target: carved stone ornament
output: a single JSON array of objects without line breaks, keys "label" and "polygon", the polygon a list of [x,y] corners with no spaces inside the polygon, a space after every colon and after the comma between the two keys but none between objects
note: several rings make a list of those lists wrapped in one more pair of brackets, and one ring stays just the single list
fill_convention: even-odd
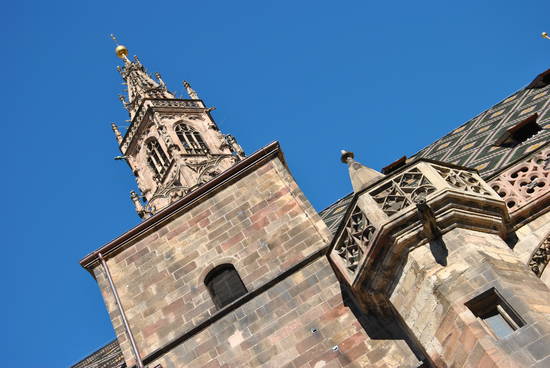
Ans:
[{"label": "carved stone ornament", "polygon": [[487,195],[491,195],[491,194],[476,177],[473,173],[467,171],[449,168],[447,167],[433,166],[437,171],[445,180],[449,184],[453,187],[461,190],[467,192],[471,192],[479,194]]},{"label": "carved stone ornament", "polygon": [[429,194],[435,191],[435,188],[429,180],[416,167],[397,176],[372,192],[370,194],[384,212],[389,216],[391,216],[406,207],[423,199]]},{"label": "carved stone ornament", "polygon": [[156,107],[181,107],[196,108],[200,108],[200,106],[198,102],[185,100],[165,99],[160,99],[156,100],[150,100],[152,101],[152,105]]},{"label": "carved stone ornament", "polygon": [[526,161],[519,164],[504,172],[496,178],[489,182],[491,186],[506,203],[510,213],[514,212],[538,199],[550,191],[550,148],[546,148],[533,156]]},{"label": "carved stone ornament", "polygon": [[346,268],[351,274],[355,274],[360,261],[363,255],[368,251],[371,240],[375,232],[375,228],[357,205],[356,205],[346,225],[344,233],[334,249],[337,254],[341,257]]},{"label": "carved stone ornament", "polygon": [[[164,185],[158,189],[153,196],[147,203],[144,210],[149,213],[153,214],[157,212],[158,209],[164,208],[170,204],[181,198],[185,195],[191,191],[191,188],[183,186],[179,183],[178,179],[175,175],[171,175],[169,181]],[[179,171],[178,169],[173,171]]]},{"label": "carved stone ornament", "polygon": [[550,260],[550,233],[545,238],[539,245],[531,257],[528,265],[533,272],[540,278],[544,270],[548,264]]},{"label": "carved stone ornament", "polygon": [[186,117],[190,120],[199,120],[204,121],[205,119],[202,115],[198,114],[186,114]]},{"label": "carved stone ornament", "polygon": [[218,156],[202,161],[193,165],[189,164],[188,166],[193,170],[198,173],[197,181],[196,185],[201,185],[205,183],[215,177],[220,173],[219,167],[220,163],[223,159],[227,158],[227,156]]},{"label": "carved stone ornament", "polygon": [[542,241],[534,252],[529,261],[529,268],[539,277],[541,277],[544,270],[550,261],[550,234],[547,234],[543,241]]}]

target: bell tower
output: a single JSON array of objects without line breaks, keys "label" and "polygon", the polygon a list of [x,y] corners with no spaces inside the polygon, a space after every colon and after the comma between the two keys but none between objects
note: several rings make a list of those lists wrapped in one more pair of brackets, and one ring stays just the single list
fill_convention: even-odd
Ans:
[{"label": "bell tower", "polygon": [[147,218],[164,208],[179,198],[202,185],[245,157],[245,153],[234,137],[221,132],[211,115],[212,107],[208,108],[188,82],[183,82],[190,99],[180,99],[168,90],[159,73],[155,73],[153,78],[135,55],[132,61],[128,58],[128,49],[122,45],[116,45],[116,54],[123,61],[123,65],[117,67],[127,87],[127,96],[118,96],[130,117],[130,124],[125,134],[121,133],[116,124],[111,124],[122,155],[118,157],[127,161],[134,174],[140,194],[131,191],[130,196],[140,217]]}]

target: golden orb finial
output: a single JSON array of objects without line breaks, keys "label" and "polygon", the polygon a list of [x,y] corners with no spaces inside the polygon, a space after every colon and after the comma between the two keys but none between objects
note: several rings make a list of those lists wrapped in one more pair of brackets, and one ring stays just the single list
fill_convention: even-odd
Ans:
[{"label": "golden orb finial", "polygon": [[549,39],[550,39],[550,37],[547,32],[542,32],[541,36],[544,38]]},{"label": "golden orb finial", "polygon": [[123,45],[121,45],[119,44],[117,39],[114,34],[110,34],[111,39],[115,42],[116,45],[115,52],[118,57],[124,60],[128,59],[127,58],[128,53],[128,49]]},{"label": "golden orb finial", "polygon": [[115,52],[118,57],[122,59],[126,59],[128,54],[128,52],[127,48],[123,45],[119,45],[115,48]]}]

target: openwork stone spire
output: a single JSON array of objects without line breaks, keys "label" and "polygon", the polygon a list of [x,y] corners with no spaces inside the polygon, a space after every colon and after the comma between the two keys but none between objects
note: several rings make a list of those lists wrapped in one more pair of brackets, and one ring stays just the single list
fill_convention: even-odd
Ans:
[{"label": "openwork stone spire", "polygon": [[123,135],[115,124],[111,125],[123,156],[116,157],[126,160],[134,173],[141,195],[132,191],[131,198],[140,217],[147,218],[218,175],[244,157],[245,153],[232,135],[226,135],[221,132],[211,115],[212,108],[208,108],[186,82],[186,89],[191,92],[191,99],[178,99],[167,88],[159,73],[155,73],[155,78],[149,75],[137,57],[129,61],[127,48],[119,44],[115,50],[118,57],[124,61],[123,66],[117,67],[127,87],[127,95],[119,97],[130,116],[130,125]]},{"label": "openwork stone spire", "polygon": [[341,152],[341,161],[347,164],[349,169],[349,173],[353,189],[355,193],[359,192],[375,181],[385,176],[383,174],[373,169],[367,167],[354,160],[354,153],[343,150]]},{"label": "openwork stone spire", "polygon": [[144,67],[135,55],[133,62],[125,58],[124,66],[117,68],[125,82],[127,89],[127,98],[123,99],[124,106],[128,111],[133,120],[141,103],[146,99],[174,99],[175,97],[172,93],[167,90],[166,86],[162,80],[159,73],[155,73],[156,81],[149,75]]}]

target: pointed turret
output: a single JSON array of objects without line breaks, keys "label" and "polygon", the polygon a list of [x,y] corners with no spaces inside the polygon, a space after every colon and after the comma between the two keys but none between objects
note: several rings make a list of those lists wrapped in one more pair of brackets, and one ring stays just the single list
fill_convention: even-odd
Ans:
[{"label": "pointed turret", "polygon": [[343,150],[341,152],[341,161],[347,164],[349,169],[349,173],[353,189],[356,194],[366,187],[384,176],[383,174],[371,168],[365,166],[354,160],[354,153]]}]

